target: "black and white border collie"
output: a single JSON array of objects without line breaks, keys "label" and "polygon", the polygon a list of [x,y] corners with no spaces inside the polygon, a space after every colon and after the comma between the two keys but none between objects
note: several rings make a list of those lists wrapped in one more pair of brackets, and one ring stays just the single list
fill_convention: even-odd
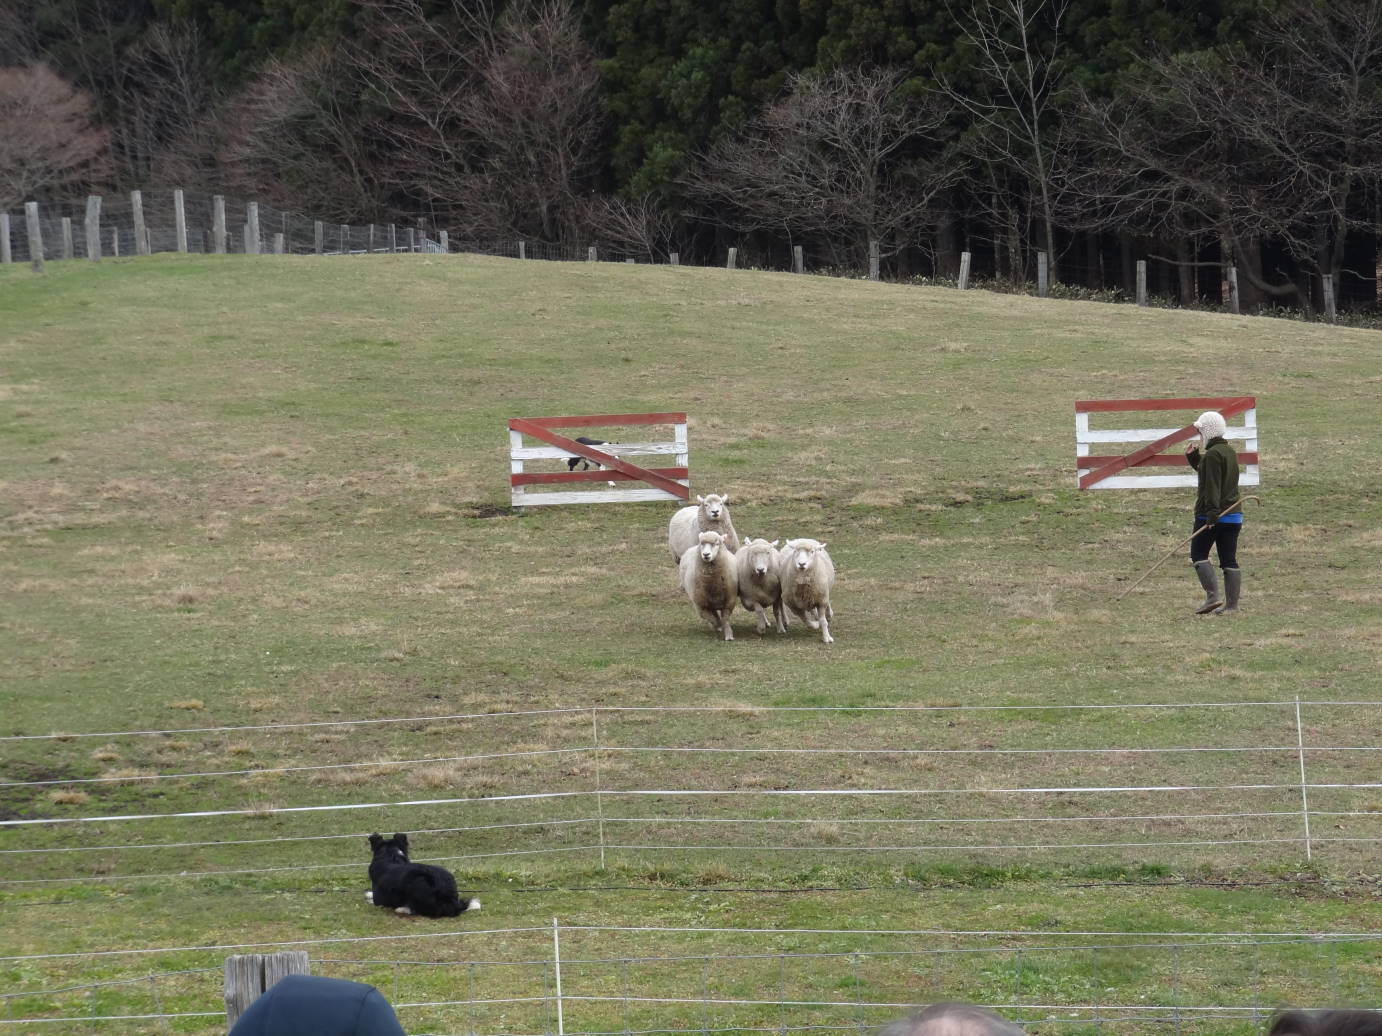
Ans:
[{"label": "black and white border collie", "polygon": [[453,875],[442,867],[410,862],[408,854],[408,836],[398,832],[389,840],[376,833],[368,836],[373,855],[369,868],[371,890],[366,893],[366,900],[376,906],[391,908],[399,915],[417,914],[428,917],[452,917],[468,911],[478,911],[482,906],[478,899],[459,896]]},{"label": "black and white border collie", "polygon": [[[589,470],[593,463],[586,458],[579,456],[569,456],[567,462],[569,471],[575,471],[580,464],[582,471]],[[602,445],[617,445],[607,441],[584,436],[577,436],[574,441],[582,444],[591,446]],[[593,465],[598,470],[605,470],[603,465],[597,463]],[[608,485],[612,486],[616,484],[609,480]]]}]

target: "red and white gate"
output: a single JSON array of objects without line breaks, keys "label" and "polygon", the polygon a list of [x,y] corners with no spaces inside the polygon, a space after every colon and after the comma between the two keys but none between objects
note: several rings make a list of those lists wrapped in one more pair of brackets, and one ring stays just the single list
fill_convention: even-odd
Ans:
[{"label": "red and white gate", "polygon": [[[665,500],[687,503],[689,496],[689,452],[686,414],[681,412],[663,413],[598,415],[509,419],[512,507],[585,503],[614,503]],[[601,428],[600,439],[609,437],[608,429],[661,425],[672,427],[672,439],[664,441],[608,442],[599,446],[586,445],[552,430],[559,428]],[[604,470],[525,471],[525,462],[539,460],[568,461],[573,455],[602,466]],[[674,467],[643,468],[622,459],[631,456],[671,456],[674,460]],[[600,490],[531,491],[532,487],[566,485],[599,482]],[[605,488],[604,483],[631,483],[629,488]],[[525,435],[546,445],[525,446]]]},{"label": "red and white gate", "polygon": [[[1218,410],[1229,422],[1225,439],[1240,444],[1238,456],[1241,467],[1239,486],[1260,485],[1260,479],[1255,396],[1189,398],[1077,401],[1075,405],[1078,486],[1082,489],[1115,489],[1196,486],[1197,476],[1180,451],[1165,455],[1161,451],[1200,435],[1191,423],[1177,428],[1155,427],[1090,429],[1091,414],[1184,411],[1193,419],[1206,410]],[[1111,444],[1146,444],[1125,453],[1110,453]],[[1179,468],[1178,474],[1151,474],[1152,469]],[[1232,419],[1241,415],[1244,423],[1234,426]]]}]

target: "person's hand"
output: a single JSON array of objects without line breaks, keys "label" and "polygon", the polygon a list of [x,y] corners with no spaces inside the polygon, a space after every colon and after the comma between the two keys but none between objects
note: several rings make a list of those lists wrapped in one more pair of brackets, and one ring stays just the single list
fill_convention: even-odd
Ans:
[{"label": "person's hand", "polygon": [[1185,446],[1184,452],[1187,456],[1198,451],[1198,443],[1191,439]]}]

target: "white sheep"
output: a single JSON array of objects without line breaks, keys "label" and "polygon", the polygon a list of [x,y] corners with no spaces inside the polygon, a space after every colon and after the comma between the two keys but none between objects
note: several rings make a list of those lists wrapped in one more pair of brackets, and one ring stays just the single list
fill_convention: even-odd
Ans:
[{"label": "white sheep", "polygon": [[725,641],[734,640],[729,618],[737,603],[738,589],[734,556],[725,545],[721,533],[710,531],[700,533],[696,544],[684,552],[679,563],[682,586],[700,616],[722,633]]},{"label": "white sheep", "polygon": [[670,519],[668,531],[668,544],[674,563],[679,563],[686,550],[695,545],[700,532],[717,531],[724,537],[725,545],[730,552],[738,552],[740,542],[731,520],[728,508],[728,496],[711,494],[705,497],[697,496],[698,504],[681,508]]},{"label": "white sheep", "polygon": [[777,631],[784,634],[787,629],[781,593],[779,541],[749,538],[735,554],[739,600],[743,607],[757,613],[757,633],[763,635],[769,625],[765,608],[771,607]]},{"label": "white sheep", "polygon": [[826,544],[807,538],[788,540],[780,552],[781,557],[780,578],[783,604],[794,612],[813,629],[820,628],[823,643],[832,643],[834,638],[830,635],[828,622],[834,617],[830,597],[835,577],[833,562],[826,550]]}]

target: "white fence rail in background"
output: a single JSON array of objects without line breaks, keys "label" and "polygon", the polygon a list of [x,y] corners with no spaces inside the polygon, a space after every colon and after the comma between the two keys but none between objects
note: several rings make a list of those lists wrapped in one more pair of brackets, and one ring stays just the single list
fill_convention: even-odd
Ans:
[{"label": "white fence rail in background", "polygon": [[[453,749],[310,762],[321,728],[350,729],[352,720],[207,729],[206,738],[249,746],[262,737],[285,761],[252,767],[1,781],[0,859],[10,863],[0,887],[278,874],[358,868],[364,836],[374,826],[425,833],[416,847],[429,860],[480,867],[542,857],[632,864],[662,856],[690,866],[800,866],[803,861],[889,858],[923,866],[942,861],[1036,859],[1067,865],[1209,862],[1245,866],[1312,860],[1346,867],[1372,859],[1382,839],[1381,703],[1293,701],[1148,705],[837,709],[595,708],[361,720],[359,726],[411,723],[409,739]],[[87,735],[0,738],[8,756],[41,755],[48,767],[87,765]],[[151,793],[120,813],[76,807],[52,816],[53,792],[120,789],[123,803],[141,786]],[[207,804],[193,811],[160,811],[154,789],[172,782]],[[93,734],[116,746],[163,732]],[[245,781],[274,804],[244,805]],[[291,828],[262,836],[270,818],[293,822]],[[192,744],[198,732],[182,729],[177,737]],[[369,796],[342,792],[366,785]]]},{"label": "white fence rail in background", "polygon": [[[35,987],[0,993],[0,1026],[81,1025],[111,1032],[130,1020],[205,1020],[210,1029],[230,1002],[216,965],[229,950],[286,951],[299,971],[309,955],[312,973],[366,982],[380,988],[410,1032],[505,1036],[616,1036],[621,1033],[816,1032],[862,1035],[922,1003],[956,999],[984,1004],[1040,1033],[1089,1026],[1116,1032],[1223,1032],[1227,1021],[1250,1022],[1257,1033],[1272,1011],[1283,1006],[1378,1008],[1382,995],[1370,976],[1382,962],[1382,934],[1367,932],[1166,932],[616,926],[563,923],[554,918],[551,926],[464,930],[223,946],[180,947],[3,958]],[[146,966],[137,975],[82,984],[39,985],[34,978],[58,956],[65,967],[119,968],[122,955]],[[147,971],[148,958],[173,953],[207,959],[206,968]]]}]

